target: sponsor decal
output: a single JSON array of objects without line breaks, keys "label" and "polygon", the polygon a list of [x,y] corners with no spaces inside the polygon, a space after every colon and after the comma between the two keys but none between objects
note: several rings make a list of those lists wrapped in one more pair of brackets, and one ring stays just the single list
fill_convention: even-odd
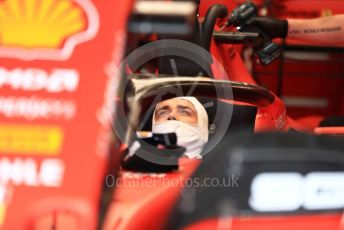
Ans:
[{"label": "sponsor decal", "polygon": [[72,54],[77,45],[92,39],[96,36],[99,28],[99,17],[95,5],[89,0],[4,0],[0,2],[0,57],[5,57],[18,58],[22,60],[31,60],[35,59],[52,60],[67,60]]},{"label": "sponsor decal", "polygon": [[[5,89],[26,91],[29,92],[45,91],[51,94],[58,93],[72,93],[78,90],[80,77],[78,71],[71,69],[65,69],[55,68],[50,71],[46,71],[42,69],[30,68],[22,69],[24,68],[7,69],[0,66],[0,88]],[[43,99],[36,96],[24,97],[7,96],[0,95],[0,116],[3,116],[7,118],[24,118],[28,120],[41,119],[61,119],[70,120],[75,117],[76,109],[76,103],[72,100]]]},{"label": "sponsor decal", "polygon": [[58,187],[62,185],[65,170],[65,166],[63,161],[59,159],[44,159],[39,164],[35,159],[31,158],[21,159],[23,158],[12,158],[2,157],[0,160],[0,184],[5,185],[10,184],[14,186],[25,186],[36,187],[40,186],[49,187]]},{"label": "sponsor decal", "polygon": [[34,91],[43,90],[51,93],[70,92],[74,92],[78,88],[80,75],[76,70],[70,69],[53,69],[52,71],[48,72],[42,69],[29,68],[27,69],[17,68],[10,70],[0,67],[0,88],[9,87],[10,89],[17,90]]},{"label": "sponsor decal", "polygon": [[0,124],[0,153],[20,154],[43,155],[48,155],[50,156],[59,154],[62,144],[63,138],[63,134],[62,130],[58,127],[44,126],[34,126],[12,125]]},{"label": "sponsor decal", "polygon": [[0,115],[9,118],[24,118],[28,120],[43,119],[61,119],[70,120],[75,117],[76,111],[76,104],[72,101],[49,99],[42,99],[35,96],[29,97],[0,97]]},{"label": "sponsor decal", "polygon": [[259,212],[293,211],[297,211],[301,208],[308,210],[323,210],[344,209],[344,172],[315,172],[309,173],[305,176],[299,173],[289,172],[283,173],[262,173],[257,175],[253,180],[251,186],[251,195],[249,201],[251,208]]}]

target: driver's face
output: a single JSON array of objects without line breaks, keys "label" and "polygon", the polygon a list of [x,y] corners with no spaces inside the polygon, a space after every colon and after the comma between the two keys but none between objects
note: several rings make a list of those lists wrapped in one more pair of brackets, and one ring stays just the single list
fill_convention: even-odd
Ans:
[{"label": "driver's face", "polygon": [[167,100],[166,100],[159,103],[156,108],[155,113],[155,122],[158,122],[170,120],[175,120],[183,122],[190,124],[195,124],[199,121],[198,120],[197,112],[194,106],[190,101],[179,98],[175,98]]}]

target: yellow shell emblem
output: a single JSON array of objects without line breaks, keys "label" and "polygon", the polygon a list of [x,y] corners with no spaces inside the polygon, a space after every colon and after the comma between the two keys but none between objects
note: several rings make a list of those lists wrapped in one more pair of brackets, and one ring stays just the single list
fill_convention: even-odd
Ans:
[{"label": "yellow shell emblem", "polygon": [[[0,2],[0,56],[13,56],[25,59],[36,59],[39,55],[44,59],[59,59],[57,54],[48,54],[44,52],[50,49],[64,49],[65,46],[68,46],[64,52],[69,54],[76,44],[94,37],[98,26],[98,16],[94,6],[89,0],[2,0]],[[23,49],[30,51],[39,49],[40,54],[37,53],[30,58],[30,54],[23,53]],[[8,50],[12,48],[19,48],[22,50]],[[4,51],[1,48],[6,47]]]}]

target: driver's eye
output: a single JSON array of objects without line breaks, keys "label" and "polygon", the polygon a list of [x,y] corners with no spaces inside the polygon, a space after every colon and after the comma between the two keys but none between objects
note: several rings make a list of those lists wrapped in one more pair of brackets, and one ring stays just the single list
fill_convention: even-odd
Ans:
[{"label": "driver's eye", "polygon": [[159,112],[158,110],[157,116],[160,117],[167,116],[168,115],[168,111],[166,110],[160,110]]},{"label": "driver's eye", "polygon": [[191,111],[190,110],[186,108],[187,109],[183,109],[179,112],[183,115],[186,116],[191,116]]},{"label": "driver's eye", "polygon": [[190,113],[184,110],[182,112],[183,115],[190,115]]}]

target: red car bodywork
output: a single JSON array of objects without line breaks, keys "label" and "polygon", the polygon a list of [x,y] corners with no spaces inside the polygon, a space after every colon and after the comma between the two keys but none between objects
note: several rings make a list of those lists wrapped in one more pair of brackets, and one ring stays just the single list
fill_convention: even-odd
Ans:
[{"label": "red car bodywork", "polygon": [[[128,187],[120,187],[114,198],[114,202],[108,216],[110,220],[107,223],[106,229],[162,229],[168,217],[169,211],[182,187],[175,187],[171,188],[167,186],[154,189],[150,189],[144,188],[133,191]],[[319,229],[329,228],[327,229],[341,229],[342,215],[332,215],[327,215],[298,216],[258,217],[236,217],[226,220],[221,219],[205,220],[189,227],[185,229],[218,229],[220,223],[224,223],[223,227],[226,229],[300,229],[308,228]],[[266,107],[258,108],[255,127],[255,132],[277,130],[285,132],[291,129],[312,133],[323,116],[314,116],[305,118],[302,122],[298,122],[287,116],[285,105],[277,96],[274,103]],[[217,44],[213,41],[211,47],[211,53],[223,67],[227,74],[224,74],[222,69],[215,65],[212,66],[212,70],[216,79],[246,82],[252,84],[257,84],[247,69],[241,57],[241,47],[236,45],[224,44]],[[200,16],[205,15],[205,11],[213,4],[220,3],[227,5],[231,10],[236,4],[229,1],[201,1],[200,12]],[[179,171],[165,175],[166,179],[173,180],[178,177],[182,180],[189,176],[196,167],[190,165],[190,169],[185,171],[184,168]],[[129,180],[142,180],[147,177],[151,180],[155,180],[156,175],[151,177],[145,174],[141,174],[138,178]],[[336,132],[341,133],[343,128],[339,128]],[[131,190],[135,198],[131,197]],[[297,5],[301,9],[302,5]],[[225,76],[230,76],[227,80]],[[154,193],[156,197],[152,197]]]},{"label": "red car bodywork", "polygon": [[[56,67],[77,69],[80,73],[80,88],[72,95],[66,94],[52,95],[39,91],[36,95],[46,98],[61,98],[73,100],[78,107],[77,114],[72,122],[46,120],[30,121],[22,119],[11,119],[1,116],[0,120],[2,124],[19,125],[24,127],[32,125],[60,127],[65,138],[61,149],[54,158],[64,163],[63,183],[58,187],[50,188],[42,186],[36,187],[24,185],[5,185],[8,196],[5,203],[4,222],[2,226],[5,229],[46,229],[52,226],[56,229],[95,229],[98,223],[99,203],[107,167],[108,158],[107,151],[110,144],[110,118],[105,125],[98,120],[99,110],[104,109],[105,115],[113,115],[107,109],[111,110],[112,98],[108,102],[107,87],[114,82],[109,80],[106,71],[110,71],[116,78],[120,75],[111,68],[119,64],[123,57],[126,38],[126,27],[129,14],[132,9],[132,1],[100,2],[92,1],[99,16],[99,30],[95,38],[78,46],[70,59],[63,61],[40,60],[26,61],[1,57],[1,65],[7,68],[40,68],[48,71]],[[182,160],[179,171],[162,175],[120,171],[117,187],[105,220],[105,229],[163,229],[171,209],[183,186],[183,182],[192,174],[199,164],[198,160]],[[256,217],[234,218],[227,222],[231,224],[227,229],[302,229],[306,228],[321,229],[325,226],[329,229],[338,229],[343,216],[331,215],[316,215],[314,216],[276,217]],[[255,131],[277,130],[285,132],[291,129],[310,132],[314,130],[319,119],[315,118],[312,122],[300,124],[287,116],[285,105],[277,96],[274,103],[266,107],[259,108],[256,120]],[[240,54],[241,47],[213,43],[211,47],[211,53],[224,67],[231,81],[241,81],[256,84],[244,64]],[[41,155],[6,152],[1,152],[1,159],[18,160],[32,159],[36,163],[35,173],[39,173],[41,162],[52,157]],[[218,220],[205,220],[187,229],[209,229],[218,227]],[[202,1],[201,16],[212,3],[227,3],[230,11],[236,5],[229,1]],[[0,94],[11,96],[27,96],[32,93],[11,90],[3,87]],[[223,79],[216,66],[212,66],[216,79]],[[113,154],[119,154],[118,144]],[[178,181],[167,185],[166,181]],[[150,187],[146,184],[153,182],[154,186]]]},{"label": "red car bodywork", "polygon": [[[68,53],[63,52],[61,47],[55,47],[54,51],[50,52],[51,48],[42,48],[36,43],[37,50],[33,48],[19,51],[20,43],[10,57],[6,57],[6,53],[1,53],[1,67],[10,73],[16,69],[17,78],[23,77],[23,88],[3,84],[0,86],[2,99],[6,98],[16,100],[37,100],[37,103],[61,103],[59,105],[73,106],[72,115],[65,117],[52,114],[29,119],[22,116],[0,115],[1,131],[1,179],[1,215],[3,229],[95,229],[98,224],[101,190],[108,163],[112,132],[111,127],[113,104],[113,79],[118,82],[119,74],[111,67],[118,66],[124,54],[127,20],[132,7],[132,1],[110,2],[80,0],[78,1],[64,2],[67,11],[80,12],[80,16],[69,22],[71,26],[78,23],[83,25],[86,32],[79,36],[79,43]],[[66,76],[76,78],[74,88],[68,88],[65,81],[60,83],[57,75],[48,75],[49,79],[56,77],[56,81],[51,80],[46,88],[40,89],[42,77],[31,83],[36,85],[29,89],[26,87],[30,82],[25,83],[25,79],[30,79],[30,74],[51,73],[57,69],[69,70],[72,75]],[[16,5],[31,14],[33,10],[43,10],[42,14],[47,13],[42,6],[43,1],[36,1],[35,8],[23,8],[24,0]],[[37,110],[37,107],[29,107],[28,112]],[[35,24],[29,24],[29,28],[36,29]],[[6,44],[1,43],[1,50],[5,49]],[[56,9],[61,11],[56,0]],[[43,24],[38,25],[48,30]],[[66,90],[57,91],[58,87]],[[58,12],[51,12],[58,16]],[[49,17],[42,20],[48,21]],[[46,18],[51,14],[45,14]]]}]

